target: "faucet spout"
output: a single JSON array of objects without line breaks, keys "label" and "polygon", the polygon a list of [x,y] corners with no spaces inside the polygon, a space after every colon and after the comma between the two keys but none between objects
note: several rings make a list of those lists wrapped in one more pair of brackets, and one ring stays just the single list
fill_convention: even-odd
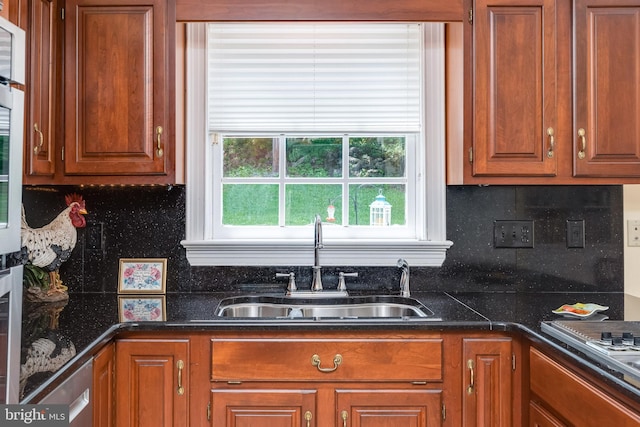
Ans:
[{"label": "faucet spout", "polygon": [[400,258],[397,262],[397,267],[402,270],[400,281],[400,288],[401,296],[408,298],[410,297],[410,288],[409,284],[410,280],[410,274],[408,262],[404,259]]},{"label": "faucet spout", "polygon": [[321,268],[319,258],[319,250],[323,248],[322,229],[322,220],[320,215],[316,214],[314,224],[314,255],[313,276],[311,290],[314,291],[320,291],[323,289],[321,277]]}]

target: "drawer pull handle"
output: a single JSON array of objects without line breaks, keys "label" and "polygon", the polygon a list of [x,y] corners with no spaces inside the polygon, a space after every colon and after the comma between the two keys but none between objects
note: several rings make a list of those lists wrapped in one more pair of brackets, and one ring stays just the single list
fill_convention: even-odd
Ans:
[{"label": "drawer pull handle", "polygon": [[182,372],[184,368],[184,364],[183,360],[179,360],[177,361],[178,375],[178,383],[177,394],[179,395],[183,395],[185,390],[182,384]]},{"label": "drawer pull handle", "polygon": [[581,148],[578,153],[578,158],[581,160],[585,158],[586,156],[586,131],[582,128],[581,127],[578,131],[578,135],[580,139],[581,147]]},{"label": "drawer pull handle", "polygon": [[467,366],[470,371],[470,383],[467,389],[467,394],[472,394],[474,390],[474,361],[470,358],[467,362]]},{"label": "drawer pull handle", "polygon": [[311,424],[310,424],[312,417],[312,413],[310,411],[306,411],[304,415],[306,422],[306,426],[309,427],[310,427]]},{"label": "drawer pull handle", "polygon": [[547,153],[547,157],[552,159],[554,155],[555,143],[554,129],[550,126],[547,130],[547,134],[549,138],[549,149]]},{"label": "drawer pull handle", "polygon": [[44,143],[43,134],[39,127],[37,123],[35,123],[34,126],[34,130],[39,136],[39,142],[37,146],[33,148],[34,154],[36,154],[37,155],[42,148]]},{"label": "drawer pull handle", "polygon": [[348,412],[345,410],[344,409],[341,413],[341,417],[343,421],[343,427],[347,427]]},{"label": "drawer pull handle", "polygon": [[163,130],[162,126],[157,126],[156,130],[157,140],[157,144],[156,153],[158,157],[162,157],[163,155],[163,150],[161,146],[161,138],[163,131]]},{"label": "drawer pull handle", "polygon": [[340,354],[336,354],[333,359],[334,367],[332,368],[324,368],[320,367],[321,363],[320,357],[316,354],[314,354],[311,359],[311,362],[313,366],[317,367],[317,369],[321,372],[325,373],[329,373],[335,371],[342,362],[342,357]]}]

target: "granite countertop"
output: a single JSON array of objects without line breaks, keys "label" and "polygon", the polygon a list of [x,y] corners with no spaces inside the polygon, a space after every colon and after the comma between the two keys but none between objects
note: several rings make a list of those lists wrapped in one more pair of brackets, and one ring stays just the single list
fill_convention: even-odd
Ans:
[{"label": "granite countertop", "polygon": [[[540,322],[559,318],[550,311],[566,303],[591,302],[609,306],[605,313],[611,320],[624,320],[625,295],[621,293],[574,293],[438,292],[415,292],[411,295],[432,310],[442,321],[407,321],[371,322],[295,320],[274,322],[215,319],[213,313],[221,299],[235,294],[229,293],[191,293],[166,295],[166,320],[153,322],[121,322],[118,311],[118,294],[71,294],[68,303],[36,304],[25,302],[23,309],[23,320],[21,398],[22,403],[36,402],[64,379],[66,375],[94,355],[99,348],[119,333],[127,331],[159,331],[174,330],[197,331],[256,327],[323,328],[340,329],[392,327],[400,329],[422,329],[445,330],[450,329],[520,331],[533,340],[549,346],[591,369],[605,381],[635,398],[640,399],[640,388],[620,375],[600,365],[542,332]],[[42,339],[53,341],[56,346],[45,364],[32,360],[26,363],[28,349]]]}]

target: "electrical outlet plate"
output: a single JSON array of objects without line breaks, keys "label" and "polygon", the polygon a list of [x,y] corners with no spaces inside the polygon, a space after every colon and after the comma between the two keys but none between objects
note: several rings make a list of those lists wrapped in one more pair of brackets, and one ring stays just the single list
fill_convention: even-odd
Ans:
[{"label": "electrical outlet plate", "polygon": [[584,220],[567,220],[566,227],[566,244],[567,248],[585,248],[585,227]]},{"label": "electrical outlet plate", "polygon": [[534,248],[534,220],[496,220],[494,223],[494,247],[499,248]]},{"label": "electrical outlet plate", "polygon": [[627,223],[628,234],[627,245],[631,247],[635,247],[640,246],[640,220],[628,220]]}]

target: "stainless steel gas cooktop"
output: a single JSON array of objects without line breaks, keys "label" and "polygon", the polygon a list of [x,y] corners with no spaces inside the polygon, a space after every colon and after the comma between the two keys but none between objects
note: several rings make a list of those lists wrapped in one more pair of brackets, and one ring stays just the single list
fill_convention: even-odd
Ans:
[{"label": "stainless steel gas cooktop", "polygon": [[549,322],[542,322],[541,329],[545,332],[572,347],[588,355],[611,368],[636,379],[640,381],[640,322],[634,321],[596,321],[574,320],[556,320]]}]

